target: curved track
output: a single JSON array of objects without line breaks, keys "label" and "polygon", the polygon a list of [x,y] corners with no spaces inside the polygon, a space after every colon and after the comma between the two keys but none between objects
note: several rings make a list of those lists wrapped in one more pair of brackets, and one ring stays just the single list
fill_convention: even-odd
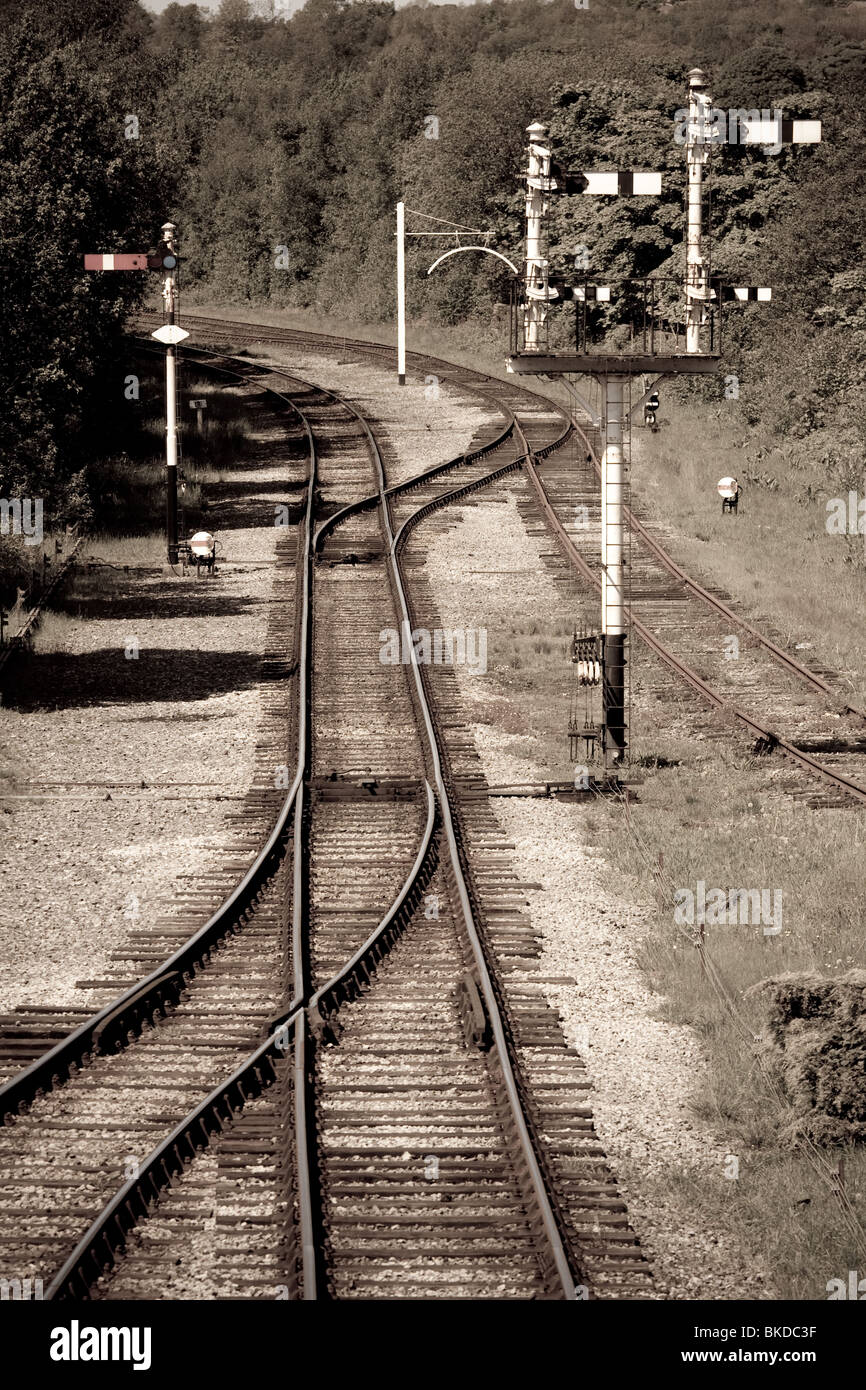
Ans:
[{"label": "curved track", "polygon": [[[503,890],[478,867],[478,846],[497,849],[476,769],[445,728],[458,707],[442,673],[420,665],[410,642],[408,665],[389,670],[378,658],[375,633],[384,625],[411,632],[419,614],[401,562],[410,538],[425,517],[514,470],[524,469],[545,521],[575,572],[597,585],[597,570],[576,547],[559,515],[574,502],[572,465],[565,502],[537,467],[576,432],[597,463],[593,433],[545,397],[429,357],[409,359],[496,405],[505,421],[468,454],[389,487],[374,429],[350,402],[279,369],[207,356],[211,367],[258,384],[279,379],[309,441],[310,472],[298,553],[298,751],[294,780],[267,845],[219,913],[147,978],[0,1089],[0,1106],[10,1115],[62,1081],[94,1076],[92,1062],[177,1004],[211,950],[255,910],[275,941],[287,1004],[274,1010],[275,991],[245,1011],[259,1029],[271,1008],[264,1039],[167,1131],[157,1146],[108,1200],[55,1272],[49,1295],[143,1296],[165,1284],[147,1245],[146,1224],[191,1183],[207,1148],[236,1153],[234,1200],[258,1200],[263,1232],[284,1227],[278,1243],[268,1234],[259,1253],[265,1271],[247,1280],[253,1294],[273,1285],[291,1297],[452,1296],[573,1297],[579,1280],[599,1296],[629,1296],[647,1287],[645,1266],[592,1134],[591,1117],[558,1070],[567,1059],[536,999],[504,979],[501,963],[512,947],[492,928],[485,908]],[[842,770],[828,766],[721,693],[633,613],[633,630],[702,700],[732,716],[809,773],[864,801],[866,786]],[[691,599],[749,635],[788,675],[826,697],[834,688],[692,581],[635,517],[631,520],[647,554]],[[194,319],[214,339],[329,347],[324,337]],[[564,1158],[583,1140],[596,1175],[570,1171]],[[534,1075],[525,1043],[533,1027],[550,1054]],[[447,1220],[430,1183],[441,1180],[459,1204]],[[89,1209],[68,1208],[58,1252]],[[269,1193],[245,1198],[241,1178],[253,1171]],[[360,742],[350,720],[360,694],[368,724]],[[169,1022],[180,1038],[191,1023],[182,1002]],[[237,1246],[237,1271],[250,1267],[249,1230]],[[329,518],[312,533],[315,486]],[[485,457],[507,445],[514,456],[491,471]],[[351,352],[379,358],[390,349],[352,342]],[[104,1276],[126,1243],[129,1255],[114,1280]],[[862,721],[863,713],[838,700],[843,717]],[[541,1140],[557,1123],[563,1130],[562,1144]],[[262,1139],[274,1160],[262,1170]],[[22,1186],[44,1192],[25,1171]]]},{"label": "curved track", "polygon": [[[294,1212],[294,1258],[283,1259],[288,1295],[346,1297],[360,1278],[393,1292],[395,1259],[404,1266],[397,1288],[429,1296],[425,1268],[445,1257],[457,1273],[436,1291],[483,1295],[505,1278],[507,1295],[574,1297],[573,1272],[525,1112],[510,1047],[473,915],[441,770],[432,720],[416,664],[410,674],[410,696],[419,715],[414,754],[407,754],[410,720],[392,741],[397,752],[383,777],[375,775],[377,794],[385,788],[407,797],[406,779],[415,774],[419,849],[409,873],[375,930],[363,941],[355,913],[340,910],[324,931],[307,880],[310,846],[331,884],[336,864],[329,859],[327,808],[344,806],[369,791],[359,774],[371,771],[346,762],[346,748],[335,759],[334,732],[340,732],[340,708],[316,708],[311,692],[319,663],[318,609],[311,603],[313,484],[324,480],[309,421],[318,408],[329,417],[319,422],[333,443],[334,413],[353,416],[363,435],[383,503],[385,485],[382,460],[367,422],[337,397],[295,381],[295,408],[303,415],[311,444],[310,486],[303,544],[303,597],[299,613],[301,717],[298,720],[298,769],[271,840],[221,915],[170,961],[172,975],[202,952],[205,936],[222,926],[259,881],[279,846],[285,849],[291,819],[295,852],[292,857],[292,971],[295,1003],[271,1020],[268,1039],[172,1129],[106,1204],[51,1280],[49,1297],[79,1294],[92,1288],[159,1195],[246,1103],[253,1102],[274,1080],[282,1080],[284,1094],[259,1120],[266,1130],[293,1134],[289,1188],[281,1208]],[[447,912],[438,912],[434,934],[442,939],[438,959],[424,952],[430,993],[446,1010],[430,1039],[424,1076],[414,1074],[396,1091],[411,1089],[417,1111],[430,1121],[429,1105],[417,1110],[426,1082],[442,1085],[442,1029],[450,1030],[445,1052],[453,1057],[453,1093],[472,1103],[465,1116],[449,1105],[444,1163],[455,1165],[450,1182],[467,1176],[461,1164],[485,1136],[495,1153],[475,1203],[455,1232],[421,1205],[404,1219],[408,1230],[394,1220],[393,1187],[378,1195],[378,1222],[387,1246],[374,1260],[370,1245],[346,1248],[339,1226],[371,1222],[369,1203],[364,1214],[349,1213],[347,1222],[325,1219],[324,1192],[332,1203],[349,1196],[333,1197],[333,1183],[343,1183],[347,1175],[333,1166],[331,1139],[348,1121],[343,1106],[331,1107],[321,1097],[347,1083],[329,1081],[318,1039],[336,1035],[335,1012],[367,985],[376,966],[417,911],[419,893],[438,876]],[[101,1036],[102,1014],[4,1089],[7,1109],[33,1101],[39,1089],[55,1084],[88,1059]],[[113,1011],[114,1035],[121,1044],[143,1015],[154,1020],[165,1005],[159,992],[171,972],[160,970]],[[399,620],[409,621],[387,510],[381,506],[382,566]],[[352,631],[352,613],[331,612],[323,584],[321,631],[339,638]],[[359,1070],[349,1084],[362,1089],[369,1030],[359,1048],[338,1050]],[[332,523],[315,536],[321,566],[336,572],[341,556],[328,555],[328,540],[335,529]],[[417,1009],[419,963],[403,971],[405,1006]],[[486,1046],[467,1051],[460,1021],[467,1023],[467,1037],[482,1019]],[[372,721],[383,725],[382,692],[365,691]],[[63,1240],[87,1206],[62,1208]],[[15,1150],[21,1127],[43,1118],[31,1112],[6,1131]],[[314,843],[317,800],[325,806],[321,845]],[[333,978],[325,967],[348,952],[350,944],[358,945]],[[385,699],[393,703],[394,675],[379,664],[379,676],[389,677]],[[339,703],[338,681],[324,682],[331,704]],[[405,1097],[401,1097],[392,1122],[405,1127]],[[394,824],[386,819],[384,841],[393,846]],[[337,653],[331,676],[343,668],[346,653]],[[183,1032],[183,1003],[171,1021]],[[26,1186],[40,1192],[36,1174],[27,1174]],[[445,854],[438,868],[440,818]],[[57,1215],[56,1201],[46,1217],[52,1229]],[[387,983],[401,992],[393,967]],[[430,765],[435,792],[423,773]],[[346,451],[333,462],[339,474]],[[345,852],[345,825],[337,837]],[[335,658],[324,646],[323,663]]]},{"label": "curved track", "polygon": [[[852,705],[843,689],[809,667],[689,575],[630,508],[625,510],[632,533],[639,543],[639,567],[632,579],[633,605],[630,614],[632,632],[706,705],[717,711],[729,725],[741,724],[754,738],[758,752],[780,752],[809,779],[824,788],[811,794],[812,804],[849,805],[866,802],[866,712]],[[582,469],[575,458],[564,461],[560,478],[552,466],[541,475],[536,465],[547,451],[532,449],[523,464],[544,520],[574,572],[588,584],[599,585],[600,515],[596,478],[600,468],[598,430],[543,395],[424,354],[409,354],[408,364],[423,375],[433,371],[442,379],[500,405],[508,416],[516,399],[531,411],[546,411],[569,421],[584,448]],[[332,352],[338,344],[343,354],[392,363],[392,347],[265,325],[231,323],[203,316],[190,316],[190,321],[207,339],[282,345]],[[743,658],[756,652],[761,662],[726,663],[722,639],[731,632],[743,638]],[[562,517],[572,516],[576,504],[587,507],[594,525],[579,533],[579,548]],[[389,489],[392,497],[431,480],[430,472]],[[431,494],[431,507],[460,499],[459,486],[448,497],[444,488]],[[672,641],[669,613],[677,609],[678,643]],[[497,478],[497,473],[474,477],[470,486],[479,487]],[[447,466],[434,472],[444,482]],[[747,704],[743,697],[754,692],[755,698]],[[710,664],[710,675],[697,668]],[[656,628],[667,631],[663,641]]]}]

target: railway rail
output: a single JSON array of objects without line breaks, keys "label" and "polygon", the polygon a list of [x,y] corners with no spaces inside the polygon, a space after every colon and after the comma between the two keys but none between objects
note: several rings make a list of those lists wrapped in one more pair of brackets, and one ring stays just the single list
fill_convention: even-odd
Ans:
[{"label": "railway rail", "polygon": [[[846,806],[866,802],[866,712],[851,703],[844,689],[824,672],[813,670],[754,624],[737,614],[723,598],[689,576],[632,508],[626,508],[627,521],[639,546],[632,584],[631,630],[702,703],[719,713],[729,726],[739,724],[752,735],[759,752],[779,752],[808,779],[823,785],[823,791],[801,792],[815,804]],[[479,392],[489,402],[521,399],[530,411],[545,410],[569,421],[585,452],[540,470],[537,465],[548,451],[533,449],[522,465],[545,523],[575,575],[596,587],[600,563],[600,510],[596,480],[600,469],[600,431],[556,402],[523,386],[518,391],[496,378],[422,354],[409,354],[406,361],[423,375],[432,372],[463,390]],[[191,320],[206,337],[332,351],[338,342],[343,353],[390,363],[394,352],[389,346],[264,325],[230,324],[204,316],[191,316]],[[445,479],[456,476],[457,463],[435,470],[442,488],[430,490],[430,508],[459,500],[460,486],[448,490]],[[587,509],[595,524],[579,532],[579,547],[562,516],[574,516],[577,505]],[[737,664],[724,660],[724,637],[739,634],[744,644]],[[391,498],[433,481],[430,475],[391,487]],[[497,481],[499,473],[476,474],[462,483],[474,489]],[[770,659],[748,670],[750,651]],[[749,707],[742,697],[752,689],[759,694],[755,708]],[[671,624],[669,611],[675,607],[682,614]],[[708,676],[698,667],[713,666]]]},{"label": "railway rail", "polygon": [[[241,1103],[253,1102],[272,1081],[282,1079],[282,1101],[258,1122],[266,1126],[287,1120],[286,1086],[291,1090],[294,1144],[291,1195],[283,1204],[296,1213],[295,1260],[286,1260],[285,1288],[308,1299],[343,1284],[354,1290],[360,1278],[371,1279],[371,1246],[362,1243],[359,1252],[341,1245],[333,1223],[323,1223],[322,1191],[346,1180],[338,1162],[335,1170],[322,1173],[329,1157],[346,1157],[328,1154],[328,1123],[339,1137],[350,1118],[339,1103],[330,1115],[316,1092],[317,1033],[333,1032],[335,1005],[368,983],[374,963],[417,907],[417,892],[432,880],[440,890],[436,896],[450,905],[434,919],[442,940],[438,957],[425,957],[430,994],[445,1011],[445,1053],[451,1057],[456,1090],[472,1101],[464,1116],[450,1106],[439,1115],[450,1131],[443,1158],[452,1183],[472,1170],[465,1162],[482,1139],[499,1152],[489,1154],[480,1196],[461,1217],[455,1230],[422,1207],[410,1214],[406,1233],[392,1218],[393,1189],[374,1195],[385,1209],[371,1219],[382,1230],[381,1273],[373,1283],[405,1292],[407,1277],[422,1286],[433,1251],[437,1259],[451,1257],[456,1276],[444,1281],[447,1292],[500,1288],[504,1279],[512,1296],[574,1296],[574,1281],[539,1160],[536,1137],[529,1131],[484,953],[474,923],[438,760],[434,732],[416,668],[413,698],[419,709],[436,786],[436,798],[421,771],[427,809],[422,845],[410,875],[376,929],[331,980],[319,985],[311,1012],[302,1006],[316,977],[311,964],[316,933],[303,931],[308,859],[305,842],[310,821],[303,804],[306,789],[312,804],[320,777],[330,783],[324,805],[352,802],[363,784],[324,771],[329,761],[327,716],[322,726],[306,685],[309,710],[299,721],[299,750],[303,743],[306,777],[297,777],[275,833],[285,837],[290,811],[293,817],[292,958],[295,1001],[282,1018],[270,1020],[274,1027],[267,1041],[174,1128],[108,1203],[50,1281],[50,1298],[90,1290],[156,1196],[191,1162],[198,1147],[225,1124]],[[0,1094],[6,1105],[34,1099],[35,1074],[50,1085],[77,1045],[80,1050],[89,1030],[79,1028],[76,1043],[57,1048]],[[341,1050],[341,1058],[354,1059],[359,1073],[344,1082],[321,1081],[323,1095],[333,1086],[369,1089],[364,1080],[371,1040],[365,1030],[359,1048]],[[477,1024],[482,1014],[490,1036],[486,1049],[467,1053],[460,1037],[460,1018],[467,1014]],[[442,1028],[435,1028],[428,1039],[427,1084],[442,1085]],[[302,610],[300,649],[313,659],[318,634],[314,634],[308,576]],[[394,975],[401,973],[404,1005],[416,1009],[417,974],[410,968],[396,973],[394,953],[388,983],[391,990],[402,987]],[[388,547],[387,571],[396,601],[407,621],[401,578],[393,562],[387,512],[381,514]],[[346,1222],[355,1241],[369,1233],[369,1202],[362,1213],[349,1214]],[[393,790],[406,780],[405,753],[385,779],[376,778],[377,793],[388,783]],[[353,411],[364,432],[383,492],[384,476],[376,442],[365,421]],[[439,838],[433,832],[438,813],[449,855],[443,866],[433,862],[432,851]],[[319,952],[324,963],[347,949],[344,929]],[[311,757],[313,712],[316,716],[324,763]],[[333,527],[325,525],[316,539],[326,564],[335,569],[325,543]],[[65,1210],[64,1237],[86,1210],[86,1205]],[[417,1173],[401,1172],[402,1158],[388,1176],[399,1181],[417,1183]],[[327,394],[307,387],[306,409],[314,411]],[[405,1095],[396,1096],[393,1124],[404,1125]],[[392,1266],[401,1253],[408,1270],[395,1286]],[[153,981],[138,993],[142,1009],[151,1008]],[[352,628],[343,612],[343,622],[328,621],[328,634]],[[32,1112],[11,1126],[12,1134],[29,1121],[45,1119]],[[415,1098],[423,1089],[421,1077],[412,1075],[410,1089]],[[323,1143],[312,1120],[316,1111],[327,1140]],[[385,823],[385,841],[393,846],[393,823]],[[45,1197],[27,1172],[24,1185]],[[315,893],[310,895],[310,916],[316,921]],[[172,1016],[184,1030],[181,1005]],[[460,940],[461,953],[456,953],[448,934]],[[57,1241],[52,1238],[50,1259],[57,1258]],[[366,1112],[359,1117],[363,1128],[372,1122]],[[115,1026],[123,1036],[126,1013]],[[305,545],[309,557],[313,554],[308,530]],[[134,1008],[137,1001],[128,998],[122,1007]],[[340,411],[345,403],[329,397]],[[79,1051],[79,1064],[90,1055]],[[463,1184],[464,1209],[469,1194]],[[93,1064],[82,1073],[92,1077]],[[417,1114],[430,1113],[426,1104]],[[349,912],[340,926],[347,928]],[[469,960],[474,974],[464,969]]]},{"label": "railway rail", "polygon": [[[263,814],[274,823],[250,864],[245,855],[222,866],[235,880],[231,893],[195,932],[159,923],[139,934],[144,942],[123,949],[126,958],[165,956],[158,965],[74,1028],[66,1037],[0,1087],[0,1105],[8,1123],[0,1133],[4,1164],[0,1254],[5,1271],[33,1266],[49,1280],[80,1235],[84,1218],[96,1215],[125,1169],[136,1173],[124,1210],[146,1183],[141,1157],[161,1131],[173,1130],[168,1162],[176,1162],[179,1138],[173,1127],[189,1109],[190,1093],[207,1094],[256,1044],[269,1019],[285,1004],[288,943],[284,918],[286,850],[301,772],[286,797],[274,796],[273,780],[251,791],[246,824],[259,825]],[[291,641],[302,637],[306,571],[295,565],[288,536],[277,545],[274,618],[269,631],[271,650],[264,658],[269,678],[289,675]],[[273,764],[273,705],[265,703],[265,747]],[[284,409],[293,409],[287,397],[271,396]],[[284,739],[290,702],[286,699],[282,717]],[[186,938],[176,950],[170,948],[181,933]],[[272,813],[275,800],[281,803],[275,821]],[[294,430],[304,428],[300,415]]]},{"label": "railway rail", "polygon": [[[649,1272],[592,1128],[581,1064],[565,1047],[557,1021],[522,968],[539,953],[530,925],[515,911],[505,846],[492,815],[480,766],[461,730],[459,702],[447,669],[381,663],[376,632],[430,621],[432,600],[403,565],[428,516],[520,470],[570,566],[590,585],[598,572],[575,545],[559,514],[574,503],[574,480],[548,479],[567,441],[577,436],[597,461],[592,431],[543,396],[425,356],[409,360],[496,405],[503,418],[468,453],[390,486],[373,426],[353,404],[276,366],[200,353],[198,360],[283,396],[305,431],[310,461],[305,510],[298,537],[296,764],[293,783],[265,847],[220,912],[155,971],[0,1088],[0,1110],[12,1120],[0,1136],[7,1163],[19,1164],[5,1218],[23,1215],[13,1189],[35,1195],[44,1214],[32,1241],[53,1271],[48,1296],[146,1297],[167,1286],[166,1269],[209,1203],[212,1184],[202,1165],[221,1165],[232,1204],[234,1289],[286,1297],[504,1297],[647,1296]],[[66,1200],[59,1225],[49,1181],[30,1155],[21,1167],[21,1133],[44,1122],[51,1091],[65,1082],[82,1093],[141,1088],[151,1116],[115,1131],[133,1154],[144,1132],[164,1136],[106,1201],[106,1180],[89,1182],[100,1161],[86,1146],[53,1173]],[[265,941],[276,972],[239,1013],[246,1018],[211,1071],[155,1091],[137,1034],[150,1023],[158,1047],[177,1048],[226,1009],[226,984],[249,972]],[[733,716],[808,772],[863,800],[866,788],[838,768],[828,767],[721,694],[633,613],[634,631],[701,699]],[[827,697],[834,689],[690,579],[635,517],[634,526],[654,564],[699,602],[750,635],[790,675]],[[333,339],[189,317],[213,342],[333,345]],[[246,924],[221,955],[225,971],[203,969],[208,956],[246,919]],[[380,359],[390,349],[353,342],[343,349]],[[487,457],[508,444],[510,457],[491,471]],[[193,1110],[177,1104],[184,1089],[199,1092]],[[313,530],[315,488],[326,518]],[[13,1234],[1,1247],[23,1260]],[[843,718],[865,717],[841,700]]]}]

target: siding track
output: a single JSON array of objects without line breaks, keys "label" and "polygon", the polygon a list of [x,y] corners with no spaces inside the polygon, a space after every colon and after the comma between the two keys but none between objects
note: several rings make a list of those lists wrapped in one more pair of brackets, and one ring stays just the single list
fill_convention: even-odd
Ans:
[{"label": "siding track", "polygon": [[[422,577],[426,520],[514,472],[526,478],[529,499],[571,569],[587,584],[598,584],[593,529],[578,549],[562,519],[578,501],[592,510],[596,475],[574,456],[597,460],[597,437],[556,403],[520,387],[428,357],[410,357],[410,367],[436,374],[498,409],[503,424],[487,426],[466,454],[389,487],[374,423],[348,401],[283,369],[191,349],[200,362],[280,396],[304,430],[311,464],[295,552],[293,781],[264,848],[219,912],[164,963],[0,1087],[5,1180],[0,1197],[0,1259],[9,1277],[48,1276],[50,1297],[202,1297],[195,1265],[222,1261],[204,1296],[318,1298],[651,1298],[651,1277],[592,1125],[584,1066],[567,1047],[536,972],[541,943],[516,901],[519,890],[448,667],[380,661],[380,630],[435,626],[435,605]],[[683,572],[645,525],[631,518],[641,558],[633,579],[633,632],[693,693],[847,801],[866,799],[856,728],[866,720],[822,673],[811,671]],[[693,633],[696,609],[747,639],[783,676],[772,690],[774,724],[736,702],[669,644],[672,603]],[[213,344],[271,343],[333,352],[334,339],[189,316],[189,326]],[[343,352],[380,362],[390,348],[343,342]],[[831,739],[836,766],[800,745]],[[816,731],[815,696],[835,723]],[[135,1159],[133,1175],[119,1183],[121,1155]],[[54,1145],[52,1172],[38,1154]],[[773,732],[783,712],[792,732]]]}]

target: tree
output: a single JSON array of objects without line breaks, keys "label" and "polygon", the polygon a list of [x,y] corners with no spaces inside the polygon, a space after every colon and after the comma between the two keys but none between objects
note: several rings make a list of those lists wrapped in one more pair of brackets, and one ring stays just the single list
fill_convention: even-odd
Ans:
[{"label": "tree", "polygon": [[149,246],[160,209],[155,163],[124,132],[123,106],[109,78],[93,70],[92,55],[77,43],[45,53],[42,37],[32,38],[22,22],[0,39],[0,256],[4,285],[0,313],[4,351],[0,365],[0,467],[3,495],[36,494],[59,503],[73,473],[83,465],[99,423],[122,401],[122,385],[115,380],[123,318],[143,289],[144,275],[84,274],[83,252]]}]

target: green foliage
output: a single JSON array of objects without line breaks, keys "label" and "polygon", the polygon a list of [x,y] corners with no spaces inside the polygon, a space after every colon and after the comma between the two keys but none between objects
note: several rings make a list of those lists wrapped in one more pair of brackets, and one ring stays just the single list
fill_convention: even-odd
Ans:
[{"label": "green foliage", "polygon": [[[59,478],[79,467],[81,428],[93,429],[94,381],[113,352],[119,323],[142,284],[137,277],[82,277],[80,251],[146,244],[169,212],[181,226],[185,285],[234,301],[261,302],[378,322],[393,317],[394,204],[402,196],[409,207],[482,230],[512,259],[521,258],[525,127],[533,118],[548,122],[555,154],[567,167],[659,169],[666,175],[660,198],[556,200],[548,227],[553,271],[569,272],[582,245],[605,282],[650,275],[682,282],[684,158],[673,134],[691,66],[706,67],[717,107],[772,108],[825,121],[825,145],[772,154],[734,144],[714,153],[712,173],[713,269],[730,279],[773,285],[774,306],[730,311],[725,358],[749,385],[738,408],[749,427],[809,433],[839,426],[844,473],[861,432],[851,395],[861,387],[860,339],[866,313],[859,179],[866,73],[863,15],[850,9],[775,0],[723,8],[695,0],[609,0],[580,11],[571,0],[492,0],[464,5],[394,4],[389,0],[311,0],[287,20],[266,0],[223,0],[215,17],[196,5],[174,3],[150,16],[133,0],[59,0],[51,5],[0,0],[0,12],[16,16],[0,42],[0,95],[7,110],[0,139],[0,244],[16,283],[2,311],[18,360],[3,373],[3,444],[23,477]],[[429,279],[425,270],[448,240],[411,240],[407,259],[412,315],[433,324],[476,324],[486,335],[501,318],[509,277],[503,264],[483,256],[454,258]],[[615,308],[593,311],[597,328],[626,325],[636,305],[621,295]],[[120,112],[136,111],[147,132],[142,142],[122,140]],[[552,321],[553,336],[569,333],[567,313]],[[835,368],[820,367],[826,346]]]},{"label": "green foliage", "polygon": [[[84,275],[84,251],[148,248],[160,219],[155,157],[137,141],[124,138],[124,116],[129,111],[118,76],[124,71],[124,46],[105,51],[114,71],[94,69],[92,55],[82,42],[55,43],[78,33],[87,5],[54,11],[47,29],[31,28],[28,15],[0,38],[0,262],[4,267],[0,322],[4,351],[0,365],[0,492],[4,496],[36,494],[59,506],[77,490],[76,473],[124,400],[115,365],[123,318],[142,290],[142,276]],[[101,0],[92,7],[96,26],[130,7]]]}]

